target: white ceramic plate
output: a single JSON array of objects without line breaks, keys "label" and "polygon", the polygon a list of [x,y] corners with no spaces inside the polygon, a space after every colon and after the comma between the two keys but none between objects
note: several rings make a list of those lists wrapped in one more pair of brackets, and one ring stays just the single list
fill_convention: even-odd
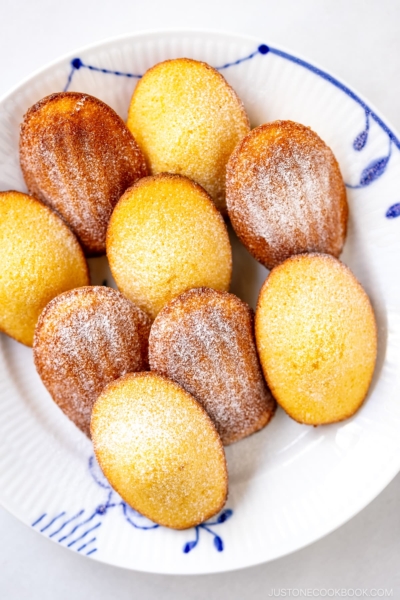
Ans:
[{"label": "white ceramic plate", "polygon": [[[286,52],[267,46],[268,41],[225,34],[183,31],[146,33],[115,39],[77,52],[37,73],[0,101],[0,189],[26,190],[18,164],[19,124],[26,109],[47,94],[67,88],[87,92],[103,99],[124,118],[138,76],[160,60],[184,56],[206,61],[220,70],[242,98],[253,125],[276,119],[291,119],[311,126],[332,148],[339,161],[348,189],[350,212],[349,233],[342,259],[350,266],[371,297],[379,324],[379,358],[368,399],[354,418],[340,424],[314,428],[297,424],[280,410],[265,430],[227,449],[230,478],[230,492],[226,510],[208,524],[179,532],[156,526],[127,507],[108,486],[94,460],[89,440],[60,412],[43,387],[33,366],[31,350],[2,335],[0,339],[0,501],[11,513],[52,540],[92,558],[126,568],[163,573],[207,573],[235,569],[273,559],[307,545],[344,523],[371,501],[400,469],[400,279],[399,274],[400,238],[400,142],[394,131],[366,101],[327,73]],[[233,291],[253,306],[267,271],[253,260],[235,239]],[[105,259],[92,260],[93,283],[110,280]]]}]

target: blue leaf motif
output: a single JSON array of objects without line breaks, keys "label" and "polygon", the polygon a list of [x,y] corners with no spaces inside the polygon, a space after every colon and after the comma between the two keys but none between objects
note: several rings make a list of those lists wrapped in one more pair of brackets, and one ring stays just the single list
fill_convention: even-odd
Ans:
[{"label": "blue leaf motif", "polygon": [[365,147],[368,137],[368,131],[364,130],[356,137],[353,143],[353,147],[356,151],[360,151]]},{"label": "blue leaf motif", "polygon": [[369,109],[365,109],[365,128],[355,139],[353,143],[353,148],[357,151],[361,151],[365,146],[367,142],[368,138],[369,126],[370,126],[369,121],[370,113]]},{"label": "blue leaf motif", "polygon": [[232,516],[233,512],[231,509],[226,509],[219,515],[216,521],[217,524],[222,523],[229,519]]},{"label": "blue leaf motif", "polygon": [[218,536],[216,535],[214,538],[214,545],[216,549],[218,552],[222,552],[224,548],[222,539]]},{"label": "blue leaf motif", "polygon": [[389,208],[387,211],[385,216],[390,219],[395,218],[400,216],[400,203],[397,203],[393,205],[389,207]]},{"label": "blue leaf motif", "polygon": [[360,182],[360,186],[364,187],[369,185],[377,179],[382,176],[386,169],[390,157],[390,153],[388,156],[377,159],[370,163],[362,172]]},{"label": "blue leaf motif", "polygon": [[187,542],[184,547],[183,550],[184,553],[189,553],[197,544],[197,540],[192,540],[194,541]]}]

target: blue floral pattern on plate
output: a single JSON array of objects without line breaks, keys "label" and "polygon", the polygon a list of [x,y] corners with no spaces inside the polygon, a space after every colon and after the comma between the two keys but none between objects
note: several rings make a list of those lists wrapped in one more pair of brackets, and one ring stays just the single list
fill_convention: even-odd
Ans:
[{"label": "blue floral pattern on plate", "polygon": [[[145,530],[153,530],[160,527],[130,507],[112,488],[102,473],[93,455],[88,459],[88,468],[94,482],[105,491],[106,496],[104,501],[91,510],[81,509],[71,516],[64,510],[54,516],[50,516],[46,513],[42,514],[32,523],[32,527],[36,528],[42,533],[64,545],[88,556],[98,551],[96,532],[101,526],[106,515],[112,509],[119,510],[126,522],[136,529]],[[216,550],[221,553],[225,547],[222,538],[213,531],[213,527],[227,521],[233,514],[233,509],[225,509],[212,520],[201,524],[193,528],[195,532],[195,539],[186,543],[182,550],[186,554],[196,547],[200,539],[200,531],[204,531],[213,537],[213,543]]]},{"label": "blue floral pattern on plate", "polygon": [[[101,526],[104,519],[111,509],[119,510],[121,515],[129,525],[136,529],[150,531],[160,527],[134,510],[115,493],[101,472],[93,456],[91,456],[88,463],[90,474],[98,486],[104,489],[106,494],[104,502],[91,510],[83,509],[70,516],[64,510],[53,517],[44,512],[31,525],[50,538],[88,556],[98,551],[96,532]],[[215,69],[224,70],[250,60],[259,55],[273,54],[299,65],[331,83],[363,108],[365,112],[365,127],[354,139],[352,145],[355,152],[361,152],[367,145],[370,135],[370,120],[374,120],[387,135],[389,141],[387,154],[371,161],[362,171],[357,184],[346,184],[348,188],[355,189],[364,188],[374,183],[385,173],[392,155],[393,145],[400,149],[400,141],[381,119],[364,101],[345,85],[324,71],[301,59],[265,44],[260,44],[256,50],[246,56],[220,66]],[[194,527],[194,538],[185,543],[182,549],[183,553],[188,554],[199,544],[202,531],[212,536],[215,549],[221,553],[224,549],[223,539],[212,529],[230,519],[234,510],[227,508],[211,520]],[[70,69],[64,91],[69,91],[75,72],[81,69],[87,69],[108,75],[140,79],[142,74],[130,73],[107,69],[85,63],[77,56],[70,63]],[[385,218],[392,219],[400,217],[400,202],[390,205],[385,214]]]},{"label": "blue floral pattern on plate", "polygon": [[[400,150],[400,142],[395,135],[386,125],[366,104],[359,96],[338,80],[322,70],[305,61],[285,52],[262,43],[257,49],[248,55],[231,62],[214,68],[220,71],[240,64],[260,55],[273,54],[297,64],[303,67],[333,84],[362,107],[365,112],[365,128],[356,137],[353,142],[354,151],[361,152],[367,144],[370,130],[370,119],[374,120],[388,136],[389,140],[388,155],[376,158],[363,169],[358,184],[346,184],[348,188],[353,189],[365,188],[381,177],[385,172],[392,154],[392,142]],[[106,74],[131,78],[140,79],[143,75],[111,70],[87,64],[77,57],[70,62],[70,71],[64,91],[69,90],[75,71],[84,68]],[[398,202],[387,209],[385,216],[391,220],[400,215]]]}]

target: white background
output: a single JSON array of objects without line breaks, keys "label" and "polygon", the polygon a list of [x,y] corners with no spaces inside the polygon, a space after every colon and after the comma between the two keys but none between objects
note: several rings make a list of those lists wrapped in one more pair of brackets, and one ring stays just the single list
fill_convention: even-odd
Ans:
[{"label": "white background", "polygon": [[[176,28],[206,28],[250,34],[271,45],[283,46],[318,63],[366,96],[399,131],[400,127],[400,0],[222,0],[72,0],[57,2],[49,0],[0,0],[0,96],[26,76],[61,55],[87,44],[119,34],[149,29]],[[159,576],[131,572],[106,566],[68,551],[37,534],[0,509],[0,600],[128,599],[196,599],[219,600],[266,599],[280,588],[311,588],[315,597],[317,588],[349,588],[349,598],[354,588],[393,588],[393,598],[400,598],[400,476],[397,476],[381,495],[367,508],[337,531],[309,547],[292,555],[265,565],[226,574],[193,577]]]}]

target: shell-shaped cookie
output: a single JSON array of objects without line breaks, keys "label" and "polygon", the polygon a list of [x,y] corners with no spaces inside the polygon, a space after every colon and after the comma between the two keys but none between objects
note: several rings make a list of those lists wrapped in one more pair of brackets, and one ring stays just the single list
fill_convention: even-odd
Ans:
[{"label": "shell-shaped cookie", "polygon": [[223,506],[226,500],[228,483],[225,454],[218,434],[210,419],[198,402],[179,385],[157,374],[148,372],[129,374],[106,387],[94,405],[92,414],[91,431],[95,454],[102,470],[111,485],[129,505],[156,523],[176,529],[185,529],[196,525],[215,515]]},{"label": "shell-shaped cookie", "polygon": [[225,192],[225,181],[226,165],[230,155],[237,144],[249,131],[249,121],[241,101],[221,73],[206,63],[186,58],[163,61],[147,71],[136,86],[129,109],[127,125],[134,135],[144,153],[153,174],[164,172],[177,173],[187,176],[201,185],[211,196],[219,210],[226,213]]},{"label": "shell-shaped cookie", "polygon": [[377,331],[374,313],[367,295],[358,281],[345,265],[331,256],[319,254],[304,254],[292,257],[272,270],[261,290],[257,306],[255,324],[256,341],[262,367],[267,381],[276,400],[289,415],[298,422],[313,425],[332,423],[348,418],[360,407],[367,394],[374,370],[377,351]]},{"label": "shell-shaped cookie", "polygon": [[20,163],[29,191],[59,213],[78,237],[87,255],[97,255],[105,252],[105,240],[107,227],[113,208],[124,191],[136,181],[147,174],[145,159],[134,138],[120,117],[108,105],[91,95],[75,92],[61,92],[45,97],[28,110],[21,125],[20,142]]},{"label": "shell-shaped cookie", "polygon": [[200,287],[184,293],[164,307],[153,323],[149,340],[149,358],[151,369],[160,373],[179,383],[201,403],[213,421],[225,445],[239,440],[263,428],[270,420],[274,413],[276,404],[264,381],[256,351],[253,328],[253,311],[235,295]]},{"label": "shell-shaped cookie", "polygon": [[74,288],[89,285],[90,281],[87,264],[82,250],[75,236],[63,221],[52,210],[34,198],[18,191],[0,192],[0,330],[26,345],[31,346],[35,327],[40,314],[48,302],[61,293]]},{"label": "shell-shaped cookie", "polygon": [[201,186],[184,176],[164,173],[142,179],[124,193],[113,212],[107,234],[107,254],[112,274],[121,292],[154,318],[165,304],[181,293],[191,288],[205,286],[226,291],[229,287],[232,268],[232,253],[226,225],[209,196]]},{"label": "shell-shaped cookie", "polygon": [[85,433],[89,436],[91,412],[93,404],[100,393],[107,384],[127,373],[146,369],[148,364],[147,353],[150,320],[143,312],[113,288],[93,286],[80,288],[60,295],[47,305],[40,317],[35,333],[33,349],[36,368],[43,382],[55,402],[72,421]]},{"label": "shell-shaped cookie", "polygon": [[331,150],[318,135],[306,126],[290,121],[276,121],[256,127],[239,143],[229,160],[227,167],[227,206],[232,225],[240,239],[256,259],[270,269],[291,256],[307,252],[322,252],[338,257],[342,249],[346,236],[348,211],[345,187],[338,164]]}]

